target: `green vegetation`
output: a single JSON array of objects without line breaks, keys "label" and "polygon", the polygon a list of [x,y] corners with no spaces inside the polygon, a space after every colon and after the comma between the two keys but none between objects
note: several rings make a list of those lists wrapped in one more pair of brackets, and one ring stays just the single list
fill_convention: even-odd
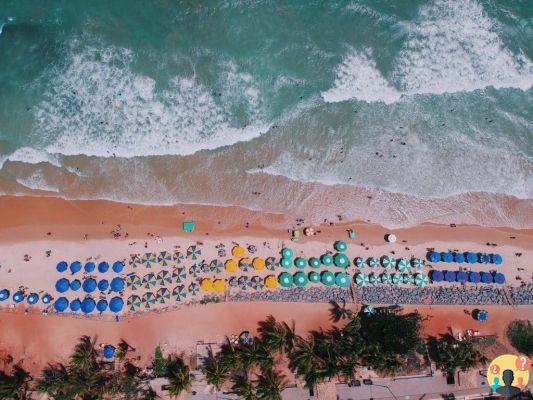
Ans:
[{"label": "green vegetation", "polygon": [[18,365],[13,366],[10,375],[0,371],[0,399],[7,399],[24,400],[28,398],[27,394],[29,389],[29,383],[32,378],[28,372]]},{"label": "green vegetation", "polygon": [[507,331],[507,335],[512,345],[521,353],[531,356],[533,355],[533,326],[530,321],[522,320],[515,320],[509,324]]},{"label": "green vegetation", "polygon": [[454,376],[457,370],[466,371],[472,368],[477,364],[486,362],[486,358],[475,348],[474,343],[470,340],[465,340],[459,341],[449,334],[441,336],[438,340],[434,338],[430,339],[433,353],[437,368],[443,371],[449,376]]}]

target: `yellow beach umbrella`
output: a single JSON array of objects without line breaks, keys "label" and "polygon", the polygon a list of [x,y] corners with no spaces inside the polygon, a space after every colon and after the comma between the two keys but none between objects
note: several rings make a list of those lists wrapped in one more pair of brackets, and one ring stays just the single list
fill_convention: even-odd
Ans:
[{"label": "yellow beach umbrella", "polygon": [[228,259],[225,263],[225,267],[226,271],[230,272],[234,272],[237,271],[238,267],[238,265],[236,261],[232,259]]},{"label": "yellow beach umbrella", "polygon": [[226,286],[225,282],[221,279],[215,279],[212,284],[212,286],[213,290],[217,293],[223,293],[225,290]]},{"label": "yellow beach umbrella", "polygon": [[237,258],[241,258],[243,257],[245,253],[245,249],[243,247],[239,246],[234,246],[232,249],[231,254],[232,252],[233,257]]},{"label": "yellow beach umbrella", "polygon": [[265,260],[259,257],[257,257],[253,259],[253,268],[256,270],[261,270],[265,268]]},{"label": "yellow beach umbrella", "polygon": [[205,291],[209,292],[213,290],[213,282],[210,278],[206,278],[202,280],[201,285],[202,289]]},{"label": "yellow beach umbrella", "polygon": [[278,284],[278,280],[275,276],[271,275],[269,275],[264,279],[264,283],[267,288],[271,290],[277,288]]}]

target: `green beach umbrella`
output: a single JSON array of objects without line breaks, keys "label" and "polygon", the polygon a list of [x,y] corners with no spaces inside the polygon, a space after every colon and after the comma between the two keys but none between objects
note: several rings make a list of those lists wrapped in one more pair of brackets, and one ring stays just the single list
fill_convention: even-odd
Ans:
[{"label": "green beach umbrella", "polygon": [[428,285],[430,283],[427,275],[422,273],[417,273],[415,276],[414,280],[416,285],[419,287],[424,287]]},{"label": "green beach umbrella", "polygon": [[292,260],[288,258],[282,258],[280,261],[280,265],[282,268],[289,269],[292,267]]},{"label": "green beach umbrella", "polygon": [[374,285],[376,284],[380,284],[381,282],[380,276],[374,272],[373,272],[369,274],[369,282]]},{"label": "green beach umbrella", "polygon": [[294,263],[297,268],[302,269],[306,267],[307,265],[307,261],[305,258],[299,257],[295,259]]},{"label": "green beach umbrella", "polygon": [[334,256],[334,263],[337,267],[346,268],[349,266],[350,262],[349,258],[344,254],[342,253],[336,253]]},{"label": "green beach umbrella", "polygon": [[321,261],[323,265],[327,266],[331,266],[333,263],[333,256],[327,253],[321,256]]},{"label": "green beach umbrella", "polygon": [[357,257],[355,260],[355,265],[359,268],[365,268],[367,266],[366,259],[362,257]]},{"label": "green beach umbrella", "polygon": [[372,268],[376,268],[380,266],[380,261],[379,259],[375,257],[372,257],[368,259],[368,265]]},{"label": "green beach umbrella", "polygon": [[413,285],[414,283],[414,279],[413,275],[406,273],[407,274],[403,274],[403,283],[407,285]]},{"label": "green beach umbrella", "polygon": [[283,287],[287,288],[293,285],[293,276],[286,272],[279,274],[278,280],[279,284]]},{"label": "green beach umbrella", "polygon": [[399,284],[403,283],[403,279],[402,275],[398,273],[394,273],[393,275],[392,273],[392,284],[397,285],[401,285]]},{"label": "green beach umbrella", "polygon": [[346,252],[347,248],[347,246],[346,242],[342,241],[339,240],[334,243],[334,249],[338,252]]},{"label": "green beach umbrella", "polygon": [[384,284],[390,284],[391,282],[391,277],[389,273],[385,272],[381,274],[381,282]]},{"label": "green beach umbrella", "polygon": [[293,275],[293,280],[295,285],[299,287],[303,287],[304,286],[308,283],[308,279],[306,274],[303,272],[298,272]]},{"label": "green beach umbrella", "polygon": [[321,280],[324,285],[329,286],[333,285],[335,282],[335,278],[333,273],[329,271],[324,271],[321,276]]},{"label": "green beach umbrella", "polygon": [[321,265],[320,259],[315,257],[311,257],[309,260],[309,265],[313,268],[319,268]]},{"label": "green beach umbrella", "polygon": [[308,275],[309,281],[312,283],[319,283],[320,281],[320,274],[314,271],[311,271]]},{"label": "green beach umbrella", "polygon": [[411,262],[412,267],[416,269],[420,269],[424,268],[425,264],[425,262],[423,259],[417,258],[413,258]]},{"label": "green beach umbrella", "polygon": [[397,263],[398,271],[401,273],[405,273],[409,272],[411,267],[410,265],[410,261],[406,258],[401,258]]},{"label": "green beach umbrella", "polygon": [[367,314],[375,314],[375,312],[376,312],[374,307],[370,306],[365,306],[363,310],[364,313]]},{"label": "green beach umbrella", "polygon": [[281,252],[282,258],[292,259],[294,254],[293,250],[290,248],[283,248]]},{"label": "green beach umbrella", "polygon": [[368,286],[369,282],[369,276],[363,273],[359,273],[355,275],[355,280],[358,286],[363,287]]},{"label": "green beach umbrella", "polygon": [[336,285],[342,288],[345,288],[349,286],[349,278],[348,274],[341,272],[340,272],[336,274],[335,281]]},{"label": "green beach umbrella", "polygon": [[386,268],[390,269],[394,269],[396,265],[396,261],[394,257],[388,255],[384,255],[386,256],[383,256],[381,262],[383,267]]}]

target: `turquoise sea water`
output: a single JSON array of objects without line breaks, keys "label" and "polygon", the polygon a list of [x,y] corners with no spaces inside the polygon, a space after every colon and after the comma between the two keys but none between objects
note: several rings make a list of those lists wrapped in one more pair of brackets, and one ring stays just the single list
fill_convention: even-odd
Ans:
[{"label": "turquoise sea water", "polygon": [[[189,203],[234,204],[267,211],[301,213],[317,219],[340,214],[397,226],[435,220],[531,227],[533,188],[533,8],[530,1],[431,0],[421,1],[316,1],[312,2],[224,1],[3,1],[0,9],[0,193],[58,195],[69,198],[99,198],[155,204]],[[480,208],[480,198],[492,199]]]}]

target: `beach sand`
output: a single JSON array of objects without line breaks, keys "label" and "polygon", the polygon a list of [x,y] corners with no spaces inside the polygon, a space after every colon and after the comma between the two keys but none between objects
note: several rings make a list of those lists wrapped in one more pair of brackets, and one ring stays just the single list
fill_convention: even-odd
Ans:
[{"label": "beach sand", "polygon": [[[259,213],[235,207],[220,207],[189,205],[153,206],[126,204],[104,201],[69,201],[55,198],[2,196],[0,200],[0,286],[15,289],[21,285],[32,291],[50,291],[59,276],[54,267],[58,261],[114,260],[127,259],[134,253],[185,250],[189,245],[201,242],[206,260],[217,258],[215,244],[224,243],[228,251],[233,242],[256,246],[258,257],[277,256],[282,245],[291,245],[296,255],[318,255],[331,249],[334,240],[341,239],[348,241],[349,258],[377,256],[393,252],[396,257],[424,257],[428,249],[497,252],[503,255],[504,263],[496,268],[507,275],[508,286],[532,281],[532,269],[526,262],[533,257],[533,230],[426,224],[412,228],[393,230],[357,221],[336,220],[313,227],[321,233],[311,237],[301,236],[298,243],[291,242],[288,229],[298,227],[295,219],[301,217]],[[246,329],[253,330],[257,322],[270,314],[281,320],[295,320],[298,333],[328,325],[328,304],[276,303],[225,303],[191,306],[163,313],[152,313],[132,318],[121,317],[121,322],[40,314],[39,310],[30,309],[27,315],[23,306],[0,312],[0,351],[12,354],[15,359],[25,359],[24,366],[35,371],[43,367],[47,362],[64,360],[80,335],[97,335],[101,342],[117,343],[121,337],[136,348],[143,361],[148,360],[157,344],[162,344],[166,351],[193,351],[197,341],[220,342],[226,335],[237,334]],[[481,332],[502,335],[509,321],[516,318],[533,319],[532,307],[483,307],[490,310],[491,320],[483,326],[462,311],[470,307],[417,307],[421,312],[435,316],[427,323],[426,334],[442,333],[449,327],[456,330],[477,329]],[[192,233],[184,233],[181,228],[182,221],[196,220],[196,230]],[[392,232],[399,238],[396,244],[385,243],[384,235]],[[348,239],[346,229],[356,230],[356,239]],[[487,270],[486,265],[471,265],[474,270]],[[24,262],[25,254],[32,258]]]}]

